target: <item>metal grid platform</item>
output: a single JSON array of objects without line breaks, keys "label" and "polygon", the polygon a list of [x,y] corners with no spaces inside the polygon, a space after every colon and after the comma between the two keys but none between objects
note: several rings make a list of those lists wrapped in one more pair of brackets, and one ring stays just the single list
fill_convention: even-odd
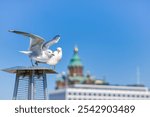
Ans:
[{"label": "metal grid platform", "polygon": [[57,74],[57,72],[49,68],[45,67],[41,67],[37,66],[29,67],[19,66],[15,66],[17,67],[13,67],[4,69],[1,70],[9,73],[17,73],[17,71],[27,72],[30,71],[37,71],[38,72],[43,71],[47,74]]}]

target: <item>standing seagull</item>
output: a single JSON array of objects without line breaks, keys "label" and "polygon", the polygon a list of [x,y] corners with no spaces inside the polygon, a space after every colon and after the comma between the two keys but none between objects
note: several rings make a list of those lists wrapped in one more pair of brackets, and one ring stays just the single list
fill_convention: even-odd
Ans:
[{"label": "standing seagull", "polygon": [[20,52],[25,54],[29,56],[31,59],[32,64],[34,67],[32,60],[35,60],[35,64],[38,65],[38,63],[45,63],[50,65],[54,65],[54,66],[61,60],[62,56],[62,50],[59,46],[55,52],[53,52],[53,51],[49,49],[49,47],[55,44],[60,40],[60,36],[58,35],[55,36],[52,40],[45,42],[45,40],[41,37],[30,33],[19,31],[13,30],[9,30],[9,32],[14,32],[12,33],[20,34],[26,36],[30,38],[30,43],[29,50],[27,51],[20,51]]}]

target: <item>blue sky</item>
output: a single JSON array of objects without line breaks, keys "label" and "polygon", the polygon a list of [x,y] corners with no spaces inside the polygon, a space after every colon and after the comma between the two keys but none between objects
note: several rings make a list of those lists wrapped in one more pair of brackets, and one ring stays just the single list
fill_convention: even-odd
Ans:
[{"label": "blue sky", "polygon": [[[61,38],[60,42],[52,47],[54,51],[58,45],[63,48],[63,57],[62,61],[58,64],[56,68],[58,72],[66,71],[70,58],[72,57],[74,45],[78,45],[79,49],[79,54],[81,58],[84,65],[84,72],[88,71],[97,78],[106,77],[106,80],[112,84],[118,84],[123,85],[136,83],[136,67],[139,66],[141,75],[141,83],[149,87],[150,87],[150,17],[150,1],[124,0],[54,0],[26,0],[22,1],[18,0],[0,0],[0,59],[0,69],[5,68],[16,66],[30,66],[31,64],[28,57],[18,52],[19,51],[28,49],[29,40],[28,38],[8,32],[9,29],[14,29],[28,32],[33,33],[39,35],[43,37],[47,40],[50,40],[54,35],[60,34]],[[11,99],[13,91],[14,81],[15,76],[11,74],[0,72],[0,99]],[[56,77],[57,76],[53,75],[48,77],[48,86],[49,90],[53,90]]]}]

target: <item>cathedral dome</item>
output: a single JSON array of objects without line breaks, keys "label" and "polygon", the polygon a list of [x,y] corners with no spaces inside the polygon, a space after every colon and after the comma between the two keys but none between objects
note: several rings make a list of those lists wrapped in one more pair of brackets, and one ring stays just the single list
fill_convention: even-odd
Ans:
[{"label": "cathedral dome", "polygon": [[76,46],[74,49],[74,54],[70,61],[69,65],[67,66],[70,67],[82,67],[83,65],[81,62],[81,60],[78,54],[78,48]]}]

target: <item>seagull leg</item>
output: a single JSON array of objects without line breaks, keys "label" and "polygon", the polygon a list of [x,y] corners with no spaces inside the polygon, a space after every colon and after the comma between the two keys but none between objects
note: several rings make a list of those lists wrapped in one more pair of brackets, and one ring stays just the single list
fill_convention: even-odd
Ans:
[{"label": "seagull leg", "polygon": [[35,63],[38,67],[38,61],[37,61]]},{"label": "seagull leg", "polygon": [[33,67],[34,65],[32,59],[31,58],[31,63]]},{"label": "seagull leg", "polygon": [[54,64],[54,69],[55,71],[55,67],[56,67]]}]

